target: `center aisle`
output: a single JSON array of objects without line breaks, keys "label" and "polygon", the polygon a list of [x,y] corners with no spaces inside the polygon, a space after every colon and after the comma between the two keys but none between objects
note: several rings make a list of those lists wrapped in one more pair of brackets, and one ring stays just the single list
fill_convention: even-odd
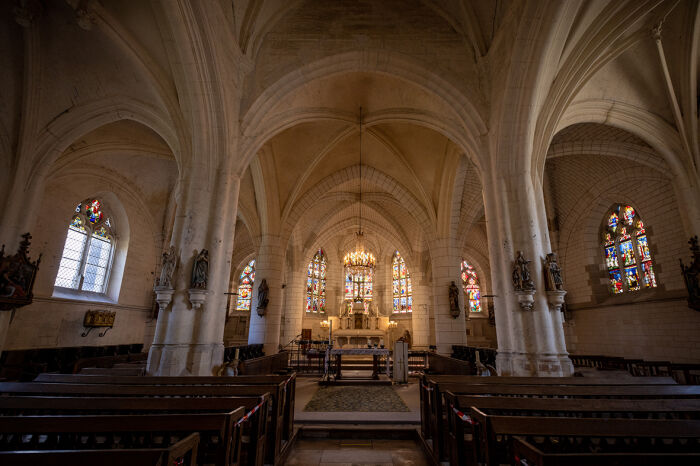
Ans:
[{"label": "center aisle", "polygon": [[[429,464],[417,439],[417,434],[420,424],[420,403],[417,379],[411,378],[409,383],[404,385],[354,384],[335,386],[319,386],[318,377],[298,377],[296,386],[295,423],[300,429],[298,437],[285,465],[424,466]],[[362,376],[364,371],[347,371],[350,377]]]}]

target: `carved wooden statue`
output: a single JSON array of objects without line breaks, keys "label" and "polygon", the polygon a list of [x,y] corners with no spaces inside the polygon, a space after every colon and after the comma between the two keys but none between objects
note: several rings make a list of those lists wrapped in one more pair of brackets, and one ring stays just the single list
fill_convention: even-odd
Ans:
[{"label": "carved wooden statue", "polygon": [[698,245],[698,236],[694,236],[689,241],[691,251],[693,255],[692,262],[686,266],[683,263],[682,259],[679,259],[682,273],[688,293],[688,306],[693,309],[700,311],[700,248]]},{"label": "carved wooden statue", "polygon": [[194,263],[190,289],[207,289],[209,263],[208,250],[203,248],[197,256]]},{"label": "carved wooden statue", "polygon": [[563,282],[560,268],[557,261],[557,253],[550,253],[546,256],[544,265],[545,283],[545,289],[548,291],[563,290]]},{"label": "carved wooden statue", "polygon": [[453,318],[457,318],[460,314],[459,301],[459,290],[456,286],[454,280],[449,287],[449,293],[450,313]]},{"label": "carved wooden statue", "polygon": [[33,263],[28,257],[28,248],[32,237],[29,233],[25,233],[22,237],[17,254],[10,256],[5,256],[4,244],[0,250],[0,310],[10,310],[30,304],[33,298],[33,288],[36,275],[41,259],[41,254]]},{"label": "carved wooden statue", "polygon": [[532,281],[528,265],[531,261],[525,259],[523,255],[522,251],[518,251],[518,255],[513,266],[513,273],[512,273],[514,289],[517,291],[532,291],[535,289],[534,282]]},{"label": "carved wooden statue", "polygon": [[258,289],[258,296],[257,311],[260,317],[264,316],[267,307],[269,302],[269,288],[266,282],[266,279],[263,279]]},{"label": "carved wooden statue", "polygon": [[177,258],[174,245],[172,245],[163,253],[162,260],[162,264],[161,273],[157,285],[164,287],[172,288],[172,280],[173,276],[177,263]]}]

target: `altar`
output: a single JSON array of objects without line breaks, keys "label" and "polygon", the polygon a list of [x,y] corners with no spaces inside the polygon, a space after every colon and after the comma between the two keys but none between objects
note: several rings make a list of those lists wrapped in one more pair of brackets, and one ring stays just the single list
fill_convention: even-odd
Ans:
[{"label": "altar", "polygon": [[372,378],[376,380],[379,378],[379,359],[384,356],[385,360],[387,377],[390,373],[390,353],[389,349],[377,348],[335,348],[327,350],[329,353],[329,364],[331,357],[335,356],[336,360],[336,374],[335,379],[339,381],[342,377],[342,355],[372,355],[373,359]]}]

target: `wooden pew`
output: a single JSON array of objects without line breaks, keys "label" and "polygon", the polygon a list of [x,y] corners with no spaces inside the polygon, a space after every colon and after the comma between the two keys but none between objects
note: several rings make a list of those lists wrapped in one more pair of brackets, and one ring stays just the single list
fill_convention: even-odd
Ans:
[{"label": "wooden pew", "polygon": [[8,396],[0,397],[0,415],[5,416],[49,415],[144,414],[163,414],[215,412],[230,412],[242,406],[246,412],[246,420],[240,424],[242,437],[240,453],[236,453],[234,457],[240,457],[240,465],[262,466],[265,460],[270,395],[266,393],[260,396],[243,397],[205,398],[99,397],[95,398],[85,397],[54,397]]},{"label": "wooden pew", "polygon": [[475,369],[469,362],[434,353],[428,353],[428,370],[433,374],[454,374],[469,375],[475,373]]},{"label": "wooden pew", "polygon": [[556,399],[534,398],[463,396],[448,391],[444,393],[447,419],[446,449],[451,465],[461,465],[472,464],[475,447],[473,425],[469,416],[470,408],[474,407],[489,415],[561,417],[618,418],[661,419],[700,419],[700,399],[667,399],[645,400],[605,399],[574,399],[564,398]]},{"label": "wooden pew", "polygon": [[[661,385],[678,386],[671,377],[644,377],[615,380],[601,378],[569,377],[490,377],[447,375],[424,375],[419,387],[421,416],[421,433],[424,441],[432,451],[436,461],[440,461],[446,458],[446,453],[444,441],[444,411],[442,405],[442,387],[450,385],[448,389],[456,393],[462,393],[462,387],[487,387],[506,386],[515,387],[525,384],[532,387],[543,386],[638,386],[648,385],[653,386]],[[481,393],[472,393],[482,395],[493,394],[490,388],[482,388]],[[513,395],[519,395],[519,390],[510,388],[509,393]]]},{"label": "wooden pew", "polygon": [[135,366],[137,367],[115,367],[107,368],[93,367],[85,368],[81,369],[80,374],[87,375],[95,375],[136,376],[140,376],[144,374],[145,367]]},{"label": "wooden pew", "polygon": [[[272,396],[271,416],[272,422],[268,431],[268,444],[266,456],[266,462],[276,464],[282,461],[286,455],[293,439],[293,431],[291,425],[293,421],[293,408],[283,406],[286,396],[286,382],[243,385],[201,385],[193,384],[185,385],[181,383],[177,385],[125,385],[50,383],[33,382],[27,383],[5,382],[0,384],[0,394],[12,394],[17,395],[30,394],[50,396],[97,396],[128,397],[161,396],[179,397],[240,396],[260,395],[269,392]],[[285,421],[286,414],[291,421]],[[284,437],[288,431],[290,436]],[[192,378],[184,376],[185,380]]]},{"label": "wooden pew", "polygon": [[258,375],[273,374],[277,372],[286,372],[288,367],[289,359],[289,354],[286,350],[282,352],[272,355],[246,359],[239,362],[239,372],[243,375]]},{"label": "wooden pew", "polygon": [[0,451],[0,464],[8,466],[63,466],[67,465],[76,466],[123,466],[127,464],[131,466],[196,466],[197,453],[200,437],[196,432],[169,446],[160,448],[109,449],[103,450],[41,450],[19,451]]},{"label": "wooden pew", "polygon": [[164,376],[125,376],[69,374],[39,374],[34,381],[38,382],[55,383],[128,385],[251,385],[282,384],[277,393],[273,393],[273,404],[277,404],[276,399],[281,399],[279,415],[282,429],[279,434],[282,441],[289,442],[293,439],[294,431],[294,413],[295,401],[296,373],[285,375],[211,376],[172,377]]},{"label": "wooden pew", "polygon": [[[509,440],[512,436],[539,437],[556,437],[565,452],[567,442],[560,439],[570,437],[576,438],[584,449],[594,447],[610,452],[626,452],[641,453],[645,452],[700,453],[700,420],[599,419],[585,418],[532,417],[518,416],[502,416],[488,415],[476,408],[470,408],[470,417],[474,427],[477,461],[489,465],[497,465],[509,462],[512,457]],[[618,440],[615,445],[606,441],[595,442],[594,439],[643,439],[628,445]],[[649,439],[657,440],[654,446],[644,446]],[[661,440],[672,440],[667,445]],[[684,443],[678,439],[687,439]]]},{"label": "wooden pew", "polygon": [[613,452],[597,453],[589,452],[568,452],[546,451],[551,449],[549,444],[543,445],[526,437],[518,436],[512,436],[512,454],[513,464],[521,466],[587,466],[591,465],[602,466],[664,466],[668,465],[679,466],[695,466],[700,464],[700,453],[694,452],[675,453],[671,452],[660,453],[656,452],[645,452],[641,453],[629,452]]},{"label": "wooden pew", "polygon": [[240,433],[239,422],[246,413],[242,407],[227,413],[210,413],[198,414],[190,413],[168,414],[97,415],[15,416],[0,416],[0,450],[8,451],[27,450],[85,449],[138,448],[166,447],[193,432],[200,432],[200,441],[197,454],[197,464],[238,465],[240,459],[236,456],[240,451]]}]

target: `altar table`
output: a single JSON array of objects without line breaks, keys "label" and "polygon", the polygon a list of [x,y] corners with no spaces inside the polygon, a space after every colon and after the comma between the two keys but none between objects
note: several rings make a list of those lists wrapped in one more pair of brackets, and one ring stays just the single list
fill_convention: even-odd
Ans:
[{"label": "altar table", "polygon": [[389,349],[375,348],[348,348],[346,349],[341,348],[329,349],[330,356],[336,356],[337,368],[336,380],[343,378],[341,372],[342,362],[341,364],[342,355],[373,355],[373,368],[372,379],[378,379],[379,365],[379,358],[384,356],[386,360],[386,373],[388,377],[390,373],[390,360],[389,356],[390,352]]}]

